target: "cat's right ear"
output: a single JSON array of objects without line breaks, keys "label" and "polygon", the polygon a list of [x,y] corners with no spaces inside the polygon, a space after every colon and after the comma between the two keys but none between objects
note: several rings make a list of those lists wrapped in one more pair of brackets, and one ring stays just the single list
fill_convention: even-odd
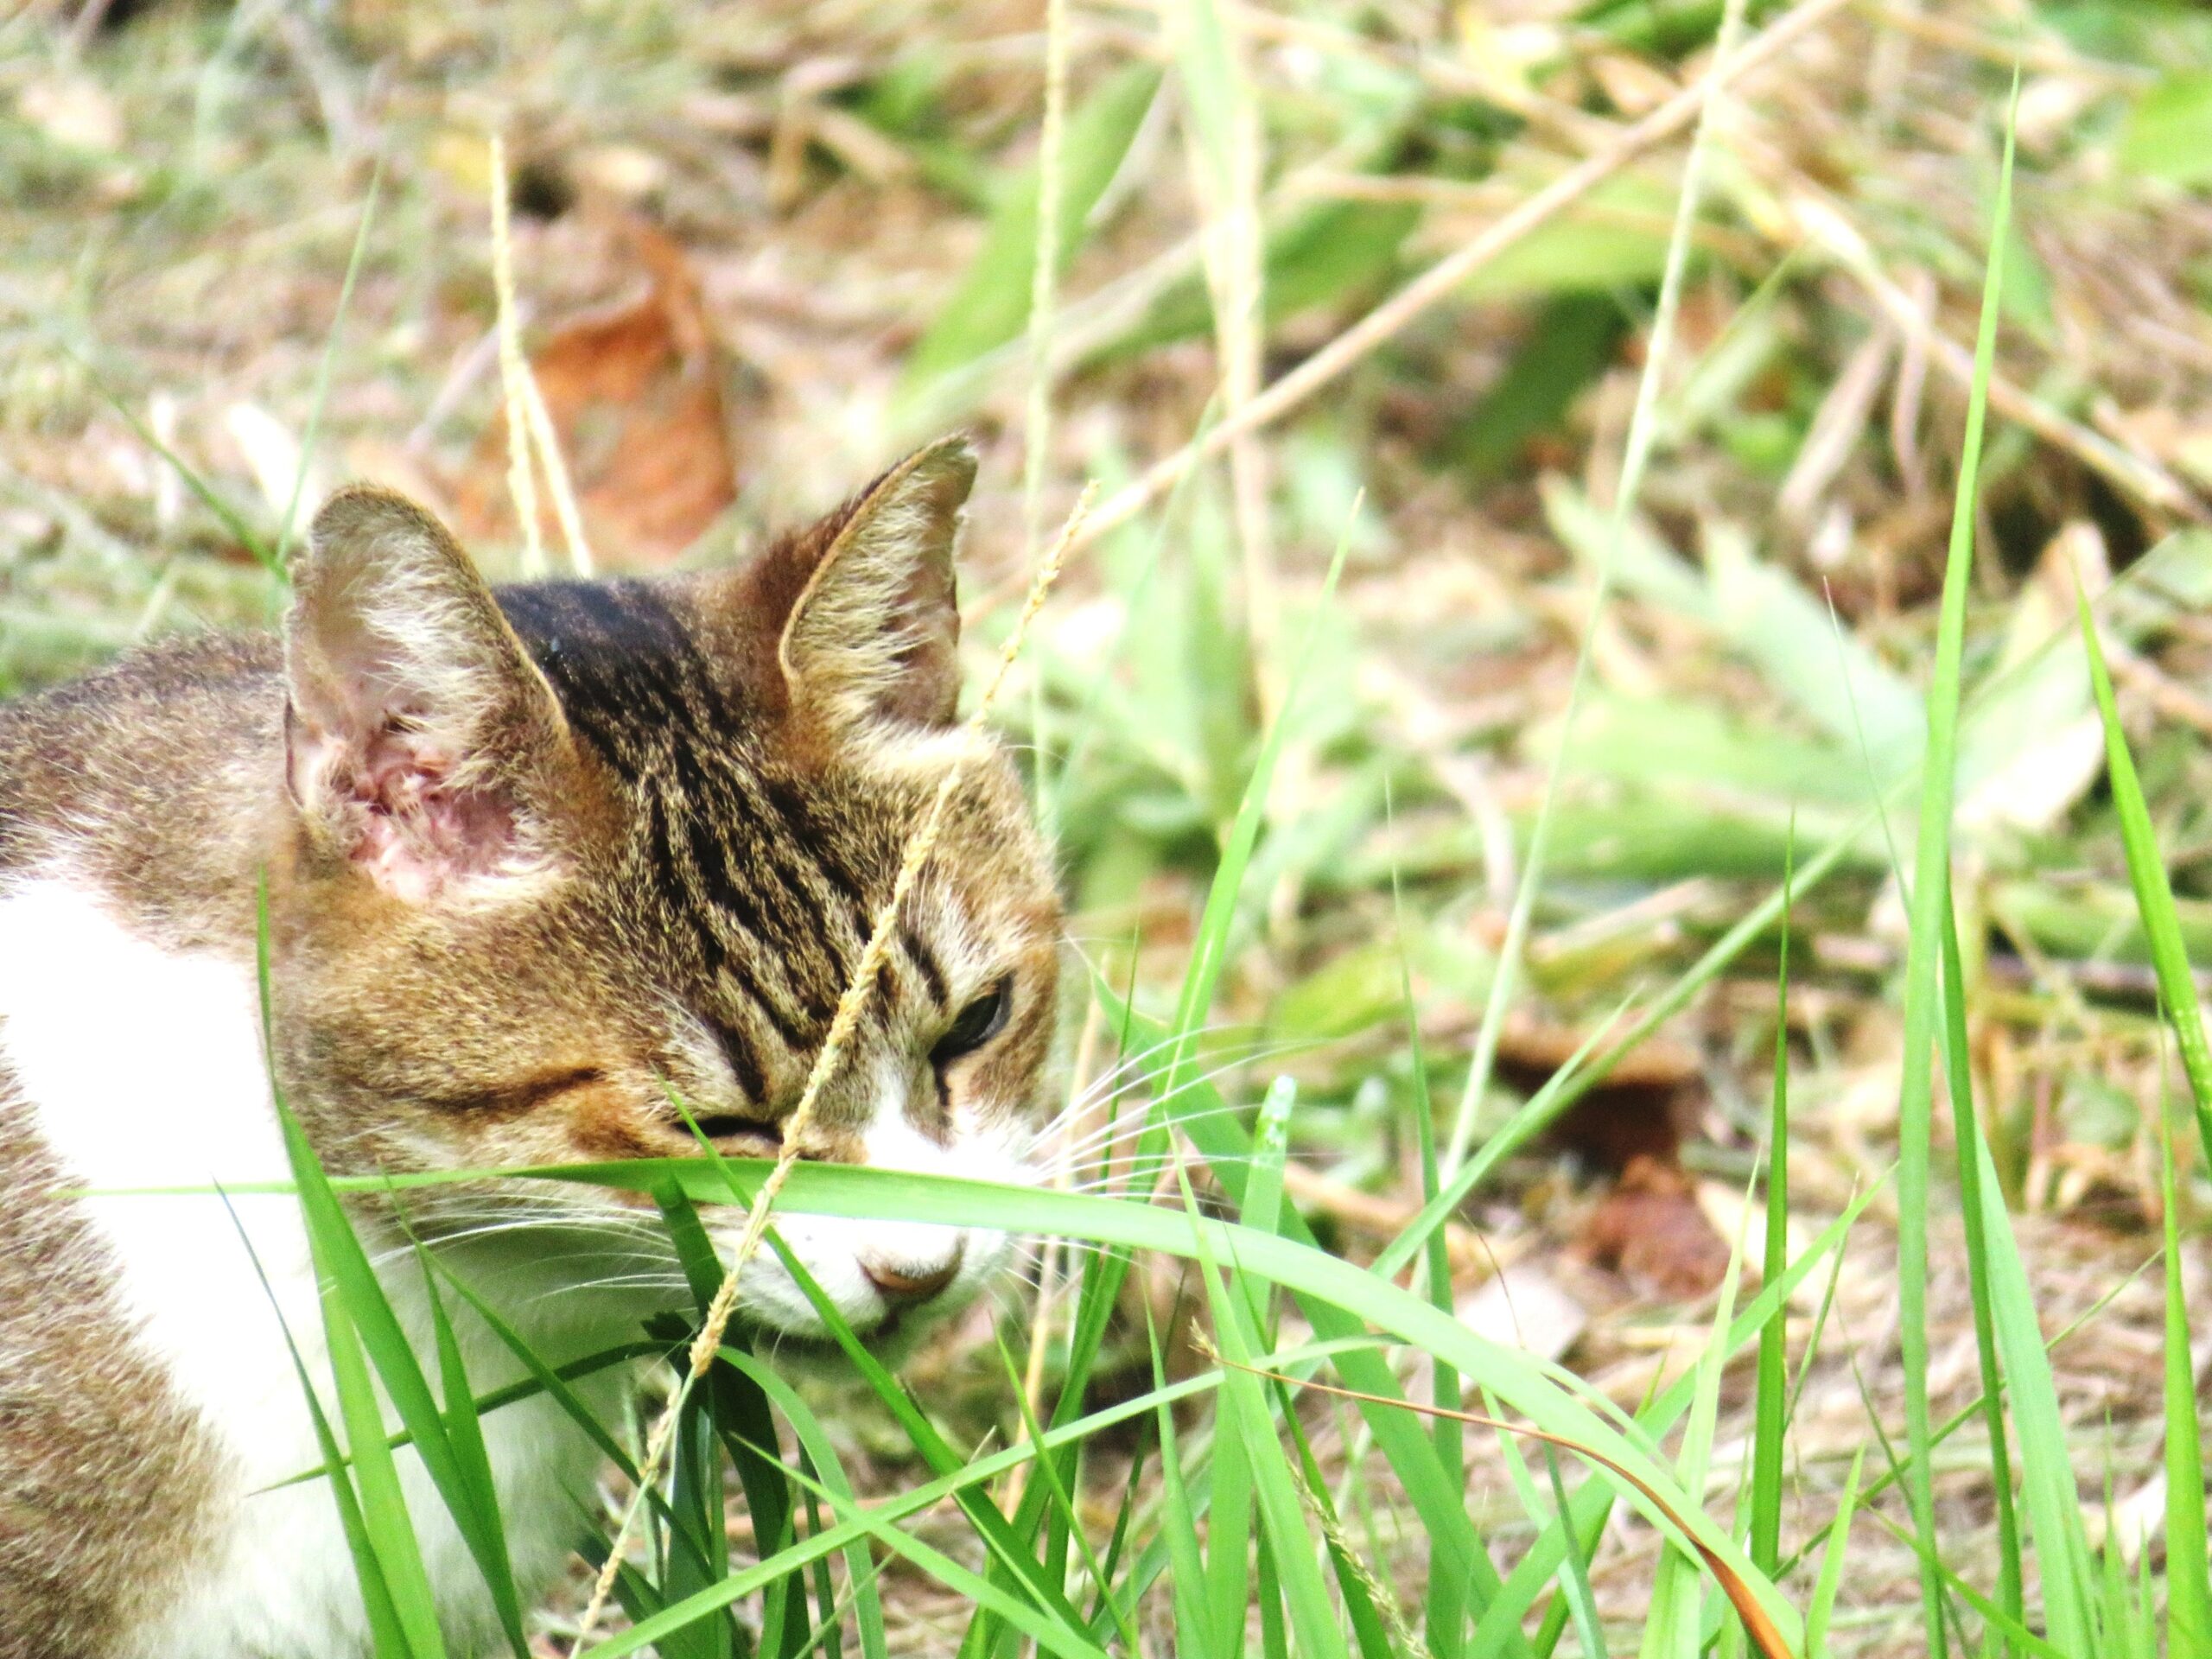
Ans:
[{"label": "cat's right ear", "polygon": [[497,896],[550,871],[556,862],[552,817],[572,747],[558,702],[467,556],[434,517],[399,495],[359,486],[339,492],[321,508],[292,571],[294,595],[285,627],[287,783],[314,842],[390,893],[411,902]]},{"label": "cat's right ear", "polygon": [[706,579],[704,611],[720,633],[713,649],[760,704],[839,741],[934,731],[952,724],[959,690],[955,552],[964,505],[976,474],[976,461],[966,441],[954,436],[918,450],[810,528],[779,539],[743,566]]}]

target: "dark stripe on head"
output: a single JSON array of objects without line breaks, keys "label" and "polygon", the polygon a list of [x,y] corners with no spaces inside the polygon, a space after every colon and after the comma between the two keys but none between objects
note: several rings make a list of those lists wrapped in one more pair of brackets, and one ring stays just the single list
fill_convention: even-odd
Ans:
[{"label": "dark stripe on head", "polygon": [[501,607],[552,686],[571,722],[620,772],[634,782],[649,757],[693,734],[734,732],[741,715],[723,679],[711,672],[682,620],[652,585],[635,581],[550,582],[496,589]]},{"label": "dark stripe on head", "polygon": [[913,963],[935,1004],[941,1008],[949,1008],[949,988],[941,968],[908,918],[902,913],[899,925],[899,942],[906,957]]},{"label": "dark stripe on head", "polygon": [[796,1053],[804,1053],[812,1046],[807,1033],[798,1022],[780,1007],[758,981],[726,962],[720,982],[734,985],[760,1012],[787,1049]]},{"label": "dark stripe on head", "polygon": [[709,1027],[748,1103],[758,1107],[768,1104],[768,1084],[765,1071],[748,1037],[741,1029],[721,1021],[709,1021]]},{"label": "dark stripe on head", "polygon": [[858,879],[839,861],[833,838],[823,829],[804,796],[787,780],[770,776],[760,780],[768,804],[785,824],[794,845],[803,849],[828,882],[856,912],[862,937],[867,935],[872,918],[867,896]]}]

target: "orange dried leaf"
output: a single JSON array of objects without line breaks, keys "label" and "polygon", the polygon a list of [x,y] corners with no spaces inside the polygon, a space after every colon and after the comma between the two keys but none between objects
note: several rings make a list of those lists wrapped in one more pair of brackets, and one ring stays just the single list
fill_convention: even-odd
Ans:
[{"label": "orange dried leaf", "polygon": [[[679,247],[654,227],[636,222],[624,238],[649,280],[645,292],[632,301],[579,315],[550,333],[530,360],[570,474],[589,543],[610,564],[664,565],[683,553],[734,501],[736,466],[722,395],[721,364],[693,272]],[[506,443],[504,413],[479,442],[460,495],[461,517],[473,532],[487,536],[514,535],[514,518],[505,481]],[[550,501],[540,505],[546,541],[557,545],[561,537]]]},{"label": "orange dried leaf", "polygon": [[1630,1160],[1614,1188],[1597,1206],[1582,1230],[1580,1244],[1592,1260],[1675,1300],[1694,1300],[1715,1290],[1726,1273],[1730,1251],[1698,1204],[1692,1181],[1678,1164],[1641,1154]]}]

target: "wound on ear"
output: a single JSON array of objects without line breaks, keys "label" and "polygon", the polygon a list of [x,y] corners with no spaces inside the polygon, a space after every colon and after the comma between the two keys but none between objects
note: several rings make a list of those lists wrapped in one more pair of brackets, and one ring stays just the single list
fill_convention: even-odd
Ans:
[{"label": "wound on ear", "polygon": [[569,755],[565,724],[550,687],[529,660],[474,564],[428,512],[385,491],[345,490],[323,507],[295,572],[295,599],[286,627],[288,785],[314,834],[387,892],[410,902],[425,902],[458,888],[540,873],[548,867],[550,803],[562,797],[556,773]]},{"label": "wound on ear", "polygon": [[293,709],[289,750],[294,798],[314,803],[350,861],[392,895],[416,903],[436,898],[452,881],[513,873],[521,855],[515,809],[500,791],[455,781],[454,756],[427,735],[390,721],[365,741],[315,731]]}]

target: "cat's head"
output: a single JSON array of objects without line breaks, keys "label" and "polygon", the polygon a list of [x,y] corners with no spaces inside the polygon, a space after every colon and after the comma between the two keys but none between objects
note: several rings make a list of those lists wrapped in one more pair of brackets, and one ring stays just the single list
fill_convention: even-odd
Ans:
[{"label": "cat's head", "polygon": [[[271,876],[278,1063],[324,1160],[341,1168],[412,1170],[680,1155],[698,1150],[683,1110],[731,1154],[774,1155],[911,837],[950,767],[963,768],[938,842],[902,906],[893,947],[798,1149],[799,1156],[1014,1179],[1024,1169],[1054,1022],[1059,914],[1049,865],[1007,754],[958,725],[953,548],[975,462],[956,441],[922,450],[821,522],[725,572],[490,588],[435,518],[392,493],[354,488],[324,505],[300,562],[285,634],[289,851]],[[1005,1263],[1009,1241],[988,1230],[785,1216],[781,1235],[855,1326],[890,1339],[966,1302]],[[579,1280],[636,1281],[641,1302],[674,1281],[639,1200],[594,1189],[506,1182],[493,1194],[411,1203],[434,1230],[511,1228],[526,1255],[565,1228],[601,1242],[576,1249]],[[763,1250],[741,1281],[740,1314],[768,1331],[818,1338],[821,1321],[779,1260]],[[709,1218],[734,1236],[734,1210]]]}]

